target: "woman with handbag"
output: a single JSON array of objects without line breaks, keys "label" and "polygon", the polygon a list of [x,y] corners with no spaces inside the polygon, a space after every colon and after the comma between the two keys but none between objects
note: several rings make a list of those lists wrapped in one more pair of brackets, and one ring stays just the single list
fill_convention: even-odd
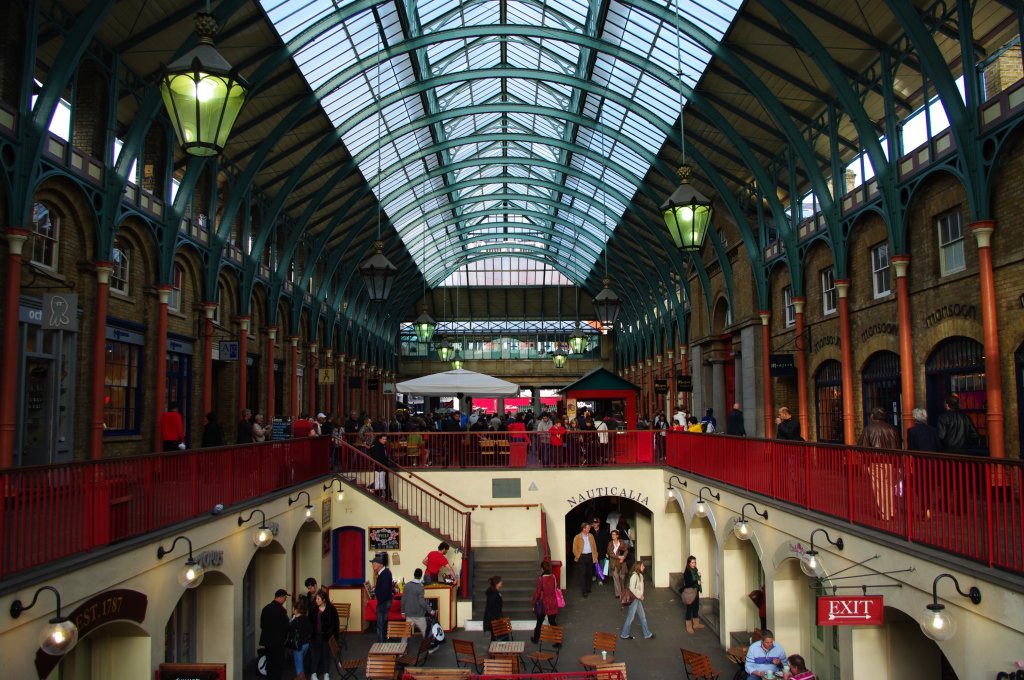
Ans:
[{"label": "woman with handbag", "polygon": [[550,561],[544,560],[541,564],[542,574],[538,577],[535,591],[532,597],[532,602],[536,617],[536,626],[531,641],[537,644],[545,616],[549,625],[556,625],[556,617],[559,611],[558,599],[561,594],[556,577],[552,574]]},{"label": "woman with handbag", "polygon": [[690,555],[687,560],[687,566],[683,573],[683,581],[682,600],[686,607],[685,616],[687,633],[692,634],[697,630],[705,627],[699,620],[699,594],[702,590],[701,579],[701,573],[697,568],[696,557]]},{"label": "woman with handbag", "polygon": [[286,642],[286,648],[292,651],[294,664],[296,672],[296,680],[305,680],[305,657],[309,649],[312,636],[312,627],[307,612],[307,606],[305,600],[299,599],[293,609],[293,616],[290,622],[289,636]]},{"label": "woman with handbag", "polygon": [[625,582],[629,569],[626,561],[628,557],[628,547],[626,543],[621,540],[619,531],[616,529],[611,531],[611,540],[607,543],[606,553],[611,574],[613,580],[615,593],[615,598],[621,598]]},{"label": "woman with handbag", "polygon": [[642,633],[645,639],[654,639],[656,635],[649,630],[643,605],[644,595],[644,577],[645,565],[642,560],[637,560],[634,564],[628,583],[627,589],[623,591],[621,602],[628,607],[620,638],[625,639],[634,639],[630,632],[634,616],[639,619]]}]

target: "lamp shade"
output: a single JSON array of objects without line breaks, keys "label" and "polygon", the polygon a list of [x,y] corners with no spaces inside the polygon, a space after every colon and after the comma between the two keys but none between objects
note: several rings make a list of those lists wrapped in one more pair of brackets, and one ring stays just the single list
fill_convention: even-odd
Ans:
[{"label": "lamp shade", "polygon": [[555,368],[562,368],[566,367],[568,356],[567,354],[562,348],[558,348],[552,355],[553,364]]},{"label": "lamp shade", "polygon": [[752,536],[752,532],[748,521],[744,519],[741,519],[736,521],[733,527],[733,532],[737,539],[744,540],[744,541],[749,540]]},{"label": "lamp shade", "polygon": [[804,574],[815,579],[821,577],[824,573],[816,551],[809,551],[804,553],[799,562],[800,567]]},{"label": "lamp shade", "polygon": [[268,546],[273,540],[273,533],[267,526],[260,526],[253,534],[253,541],[257,548],[262,548]]},{"label": "lamp shade", "polygon": [[576,329],[567,341],[571,352],[575,354],[581,354],[586,347],[587,341],[579,326],[578,320],[576,323]]},{"label": "lamp shade", "polygon": [[58,617],[50,620],[40,631],[38,640],[40,648],[46,653],[55,656],[62,656],[71,650],[75,645],[78,639],[79,633],[78,627],[70,620]]},{"label": "lamp shade", "polygon": [[706,517],[708,512],[707,503],[703,499],[699,499],[696,504],[694,512],[696,516],[701,517]]},{"label": "lamp shade", "polygon": [[451,360],[455,350],[451,343],[446,339],[439,343],[436,349],[439,360],[443,362],[447,362]]},{"label": "lamp shade", "polygon": [[606,277],[603,282],[604,287],[592,301],[595,313],[603,329],[608,330],[613,327],[621,308],[622,303],[620,299],[610,288],[610,278]]},{"label": "lamp shade", "polygon": [[245,101],[249,85],[221,55],[214,47],[213,38],[219,29],[213,16],[206,13],[196,13],[196,30],[199,40],[197,45],[181,57],[162,69],[159,85],[164,104],[180,143],[186,153],[196,156],[215,156],[224,148],[231,130]]},{"label": "lamp shade", "polygon": [[699,251],[704,242],[710,221],[712,210],[712,202],[689,183],[691,167],[683,164],[677,171],[681,183],[661,207],[666,226],[677,248],[686,251]]},{"label": "lamp shade", "polygon": [[465,363],[459,350],[455,349],[453,354],[451,358],[451,368],[454,370],[459,370],[463,369]]},{"label": "lamp shade", "polygon": [[200,585],[205,575],[203,566],[190,557],[179,572],[178,577],[179,584],[186,588],[195,588]]},{"label": "lamp shade", "polygon": [[939,604],[932,604],[927,606],[920,625],[923,633],[928,637],[937,641],[943,641],[948,640],[954,636],[957,628],[955,619],[950,616],[945,610],[944,606]]},{"label": "lamp shade", "polygon": [[383,242],[378,240],[374,242],[375,253],[358,268],[371,302],[380,303],[384,302],[388,299],[397,271],[397,267],[391,263],[383,253]]},{"label": "lamp shade", "polygon": [[436,323],[433,318],[429,316],[425,307],[424,307],[421,314],[413,323],[414,331],[419,342],[424,343],[429,343],[433,336],[436,327]]}]

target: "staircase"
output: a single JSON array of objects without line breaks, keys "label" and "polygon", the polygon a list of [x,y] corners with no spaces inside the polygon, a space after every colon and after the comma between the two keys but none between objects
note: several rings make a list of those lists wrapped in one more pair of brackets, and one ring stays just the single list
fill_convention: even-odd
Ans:
[{"label": "staircase", "polygon": [[535,621],[536,617],[531,604],[531,600],[540,571],[540,564],[542,557],[540,550],[536,546],[520,548],[474,548],[473,591],[473,620],[482,620],[486,602],[486,592],[489,586],[488,580],[491,576],[500,575],[502,579],[503,615],[515,621],[526,620]]}]

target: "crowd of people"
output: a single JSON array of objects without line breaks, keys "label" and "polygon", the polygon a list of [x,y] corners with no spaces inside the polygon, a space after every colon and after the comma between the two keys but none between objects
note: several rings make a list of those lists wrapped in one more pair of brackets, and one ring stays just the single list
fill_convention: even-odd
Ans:
[{"label": "crowd of people", "polygon": [[331,604],[327,592],[318,586],[316,579],[310,577],[305,580],[306,593],[294,599],[290,618],[285,607],[290,594],[284,589],[278,589],[273,600],[261,610],[260,622],[261,630],[260,643],[265,659],[265,675],[274,680],[283,680],[287,656],[291,653],[297,680],[306,680],[308,671],[311,680],[328,677],[332,656],[331,641],[337,641],[340,631],[340,621],[335,607]]}]

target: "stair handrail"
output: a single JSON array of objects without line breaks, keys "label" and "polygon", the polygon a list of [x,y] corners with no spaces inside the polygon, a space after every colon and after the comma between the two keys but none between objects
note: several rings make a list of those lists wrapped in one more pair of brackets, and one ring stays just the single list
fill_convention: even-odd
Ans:
[{"label": "stair handrail", "polygon": [[410,469],[395,462],[394,464],[397,469],[420,481],[424,485],[428,486],[438,492],[439,498],[446,497],[471,511],[479,506],[467,503],[455,497],[448,492],[435,485],[428,480],[420,476]]},{"label": "stair handrail", "polygon": [[[448,526],[435,526],[444,522],[433,523],[429,517],[422,517],[409,512],[415,504],[415,499],[406,499],[408,507],[403,507],[400,501],[395,503],[399,511],[419,521],[419,523],[444,536],[455,547],[467,553],[471,544],[470,532],[471,528],[470,512],[461,510],[412,481],[401,476],[396,469],[382,465],[359,449],[345,442],[337,448],[352,460],[359,462],[360,468],[346,470],[343,465],[339,471],[343,477],[345,472],[381,472],[390,473],[400,480],[416,493],[423,496],[432,503],[441,506],[443,513],[451,516],[451,521]],[[345,455],[338,455],[339,462],[345,460]],[[354,479],[349,478],[349,483],[354,483]]]}]

